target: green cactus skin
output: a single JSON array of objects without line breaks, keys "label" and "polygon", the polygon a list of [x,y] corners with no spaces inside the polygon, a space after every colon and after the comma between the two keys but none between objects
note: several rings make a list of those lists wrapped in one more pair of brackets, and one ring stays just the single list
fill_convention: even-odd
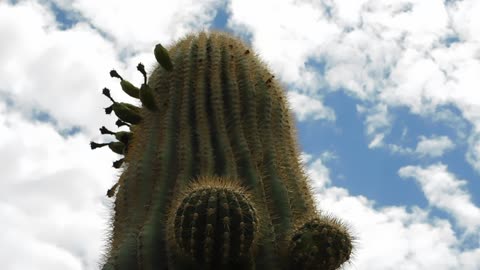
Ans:
[{"label": "green cactus skin", "polygon": [[167,228],[167,243],[173,255],[183,259],[177,259],[176,269],[190,268],[186,264],[203,269],[248,269],[252,267],[253,243],[258,235],[258,220],[251,199],[246,191],[233,179],[217,177],[213,178],[207,177],[192,184],[183,196],[178,197],[184,199],[174,204],[173,211],[169,216]]},{"label": "green cactus skin", "polygon": [[[156,110],[151,110],[144,106],[137,112],[138,122],[118,114],[122,120],[132,123],[130,127],[132,133],[122,165],[123,172],[119,178],[112,218],[112,232],[101,264],[103,270],[224,269],[289,269],[291,260],[289,252],[304,254],[307,247],[298,245],[289,249],[298,240],[294,235],[299,221],[309,224],[313,217],[319,217],[300,159],[294,124],[283,89],[265,65],[242,41],[224,32],[212,31],[188,35],[163,51],[160,60],[170,59],[171,63],[157,65],[148,78],[148,85],[152,90]],[[219,225],[218,215],[227,215],[221,209],[231,209],[235,201],[242,206],[242,216],[249,217],[248,224],[256,224],[255,230],[245,234],[245,239],[251,239],[251,247],[242,255],[246,257],[241,267],[233,259],[240,251],[230,251],[229,256],[223,255],[226,242],[217,233],[223,232]],[[192,248],[185,238],[193,226],[203,232],[213,225],[213,244],[206,235],[194,240],[205,241]],[[211,220],[204,206],[218,209],[216,220]],[[219,188],[217,182],[235,182],[236,188]],[[241,231],[230,231],[230,238],[239,239]],[[339,256],[336,250],[333,257],[339,263],[340,257],[349,259],[349,255]],[[190,200],[200,202],[194,211],[190,206]],[[230,248],[238,247],[239,241],[231,241]],[[179,212],[183,213],[183,223],[178,220]],[[193,214],[199,215],[197,224]],[[113,187],[108,195],[115,193]],[[201,183],[192,188],[192,183]],[[321,253],[320,261],[326,256]],[[227,208],[219,207],[227,203]]]}]

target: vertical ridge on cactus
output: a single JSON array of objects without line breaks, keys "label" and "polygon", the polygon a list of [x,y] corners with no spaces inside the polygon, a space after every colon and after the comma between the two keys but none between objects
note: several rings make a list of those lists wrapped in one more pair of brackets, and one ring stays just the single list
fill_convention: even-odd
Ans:
[{"label": "vertical ridge on cactus", "polygon": [[[103,92],[114,104],[107,109],[118,117],[117,126],[126,126],[131,130],[114,132],[102,127],[101,134],[114,135],[118,141],[107,144],[91,144],[92,149],[108,145],[119,151],[121,144],[124,157],[114,162],[114,167],[124,169],[117,182],[106,194],[115,199],[112,218],[112,231],[102,263],[102,269],[157,270],[172,269],[290,269],[294,263],[298,269],[314,269],[318,266],[334,269],[349,259],[352,248],[352,238],[341,223],[325,223],[315,205],[300,158],[293,118],[283,89],[268,68],[252,50],[240,40],[224,32],[212,31],[187,35],[167,48],[158,44],[153,51],[158,63],[148,78],[142,64],[137,67],[144,77],[142,87],[126,86],[126,80],[113,69],[109,75],[120,79],[122,90],[130,95],[138,93],[143,107],[115,102],[106,87]],[[341,243],[327,247],[332,240]]]}]

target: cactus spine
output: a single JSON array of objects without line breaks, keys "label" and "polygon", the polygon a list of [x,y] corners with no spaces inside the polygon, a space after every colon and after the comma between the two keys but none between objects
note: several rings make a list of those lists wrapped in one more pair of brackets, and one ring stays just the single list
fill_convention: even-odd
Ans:
[{"label": "cactus spine", "polygon": [[[226,33],[213,31],[188,35],[167,49],[160,45],[156,46],[154,53],[159,63],[142,87],[126,86],[125,80],[112,70],[111,76],[120,78],[122,89],[135,95],[138,88],[143,106],[139,108],[114,102],[112,109],[120,119],[116,125],[127,125],[131,130],[125,144],[125,157],[119,162],[123,171],[117,183],[106,194],[111,197],[117,189],[112,220],[113,232],[103,262],[103,270],[163,269],[291,269],[300,258],[307,258],[304,264],[295,265],[299,269],[335,269],[349,259],[353,240],[342,224],[321,216],[315,206],[305,173],[301,165],[294,124],[282,88],[255,54],[242,42]],[[119,133],[103,131],[114,136]],[[320,252],[328,249],[328,255]]]}]

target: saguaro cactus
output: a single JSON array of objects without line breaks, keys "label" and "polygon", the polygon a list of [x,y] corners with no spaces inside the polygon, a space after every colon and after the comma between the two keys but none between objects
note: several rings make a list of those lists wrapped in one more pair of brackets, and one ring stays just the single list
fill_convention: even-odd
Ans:
[{"label": "saguaro cactus", "polygon": [[106,109],[107,114],[113,110],[120,119],[116,125],[129,127],[130,132],[112,132],[102,126],[101,133],[113,135],[120,141],[101,144],[91,143],[92,148],[108,145],[114,152],[124,154],[124,158],[115,162],[113,166],[123,170],[118,182],[106,194],[113,198],[117,189],[112,220],[113,230],[102,263],[103,270],[168,269],[336,269],[350,258],[353,240],[344,225],[334,219],[321,215],[315,206],[300,159],[294,124],[283,89],[265,65],[243,42],[224,32],[212,31],[188,35],[167,49],[159,44],[154,49],[155,56],[160,65],[156,66],[148,79],[142,64],[137,67],[144,77],[142,87],[135,87],[112,69],[111,76],[121,79],[121,88],[128,94],[141,100],[142,107],[115,102],[106,88],[102,91],[114,104]]}]

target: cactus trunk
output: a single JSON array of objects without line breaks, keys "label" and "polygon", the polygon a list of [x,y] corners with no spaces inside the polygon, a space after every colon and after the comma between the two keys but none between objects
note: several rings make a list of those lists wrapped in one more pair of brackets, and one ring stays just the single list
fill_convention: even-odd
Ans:
[{"label": "cactus trunk", "polygon": [[[113,230],[101,269],[130,270],[191,269],[290,269],[295,261],[290,255],[308,259],[303,269],[335,269],[350,257],[352,239],[342,225],[320,215],[315,206],[300,159],[294,124],[283,89],[270,73],[266,65],[242,42],[226,33],[214,31],[188,35],[167,49],[157,47],[156,57],[167,64],[156,66],[147,82],[153,98],[138,111],[140,121],[133,123],[119,180],[112,219]],[[320,219],[339,230],[329,229],[343,236],[330,238],[318,226],[305,226]],[[341,239],[331,247],[339,249],[324,264],[326,254],[317,255],[314,251],[328,248],[329,239]]]}]

